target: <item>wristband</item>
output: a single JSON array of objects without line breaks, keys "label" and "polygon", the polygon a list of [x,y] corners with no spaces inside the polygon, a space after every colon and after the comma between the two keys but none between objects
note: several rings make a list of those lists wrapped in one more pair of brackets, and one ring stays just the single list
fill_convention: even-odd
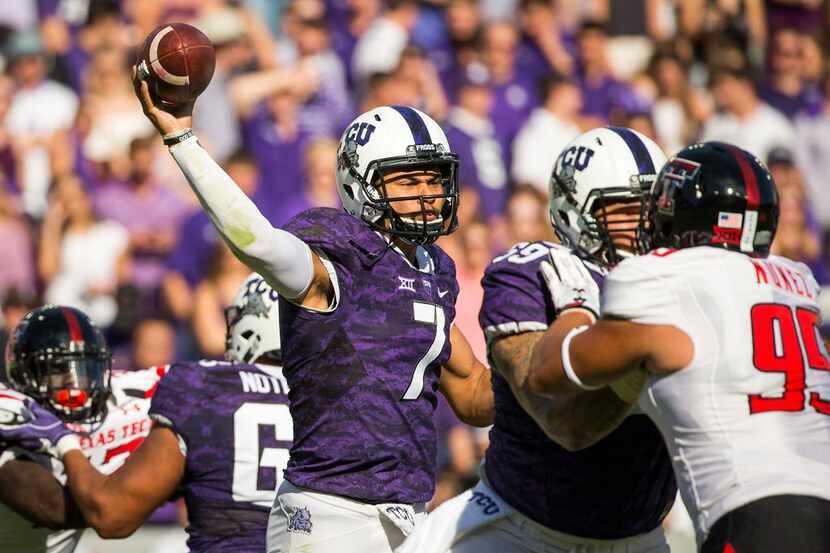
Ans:
[{"label": "wristband", "polygon": [[55,449],[59,459],[63,459],[63,457],[71,451],[76,450],[81,451],[80,440],[76,434],[68,434],[59,440],[55,447]]},{"label": "wristband", "polygon": [[589,325],[582,325],[574,328],[566,335],[563,341],[561,351],[563,370],[570,381],[585,390],[596,390],[605,386],[592,386],[584,384],[575,373],[571,365],[569,351],[570,343],[573,337],[589,329]]},{"label": "wristband", "polygon": [[163,135],[163,139],[164,145],[170,147],[180,143],[188,139],[194,135],[194,131],[190,128],[186,128]]}]

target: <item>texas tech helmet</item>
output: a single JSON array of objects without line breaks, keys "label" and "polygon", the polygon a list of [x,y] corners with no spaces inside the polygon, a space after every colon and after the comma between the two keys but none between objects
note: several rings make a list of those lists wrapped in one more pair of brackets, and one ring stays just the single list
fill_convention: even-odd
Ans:
[{"label": "texas tech helmet", "polygon": [[5,356],[6,366],[5,378],[9,386],[29,396],[67,422],[93,422],[103,415],[109,391],[111,356],[101,332],[82,311],[71,307],[48,305],[30,311],[16,327],[7,345]]},{"label": "texas tech helmet", "polygon": [[759,257],[767,257],[776,231],[779,211],[777,191],[772,176],[763,164],[749,152],[730,144],[719,142],[707,142],[692,145],[682,150],[664,165],[649,196],[641,226],[641,236],[645,249],[660,247],[682,248],[706,245],[728,249]]}]

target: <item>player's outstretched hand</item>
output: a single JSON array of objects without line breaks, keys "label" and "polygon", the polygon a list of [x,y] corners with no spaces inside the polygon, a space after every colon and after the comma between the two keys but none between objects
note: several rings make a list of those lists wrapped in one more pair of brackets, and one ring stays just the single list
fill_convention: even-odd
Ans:
[{"label": "player's outstretched hand", "polygon": [[57,456],[58,445],[64,438],[77,440],[75,434],[70,430],[52,413],[38,404],[32,399],[22,393],[0,386],[0,443],[13,444],[31,451],[44,451]]},{"label": "player's outstretched hand", "polygon": [[566,309],[581,308],[592,312],[595,317],[599,318],[599,287],[581,260],[576,256],[563,248],[554,248],[549,251],[549,259],[540,263],[540,270],[549,290],[557,315]]},{"label": "player's outstretched hand", "polygon": [[173,107],[162,107],[160,101],[153,98],[147,83],[142,77],[136,66],[133,66],[133,84],[135,93],[141,103],[144,114],[156,128],[162,136],[173,134],[192,127],[192,115],[193,103],[184,104]]}]

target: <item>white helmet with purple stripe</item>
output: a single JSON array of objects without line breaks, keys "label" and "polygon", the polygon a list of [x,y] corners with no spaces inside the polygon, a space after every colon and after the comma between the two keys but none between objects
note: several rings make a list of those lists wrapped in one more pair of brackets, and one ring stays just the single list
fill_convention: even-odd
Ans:
[{"label": "white helmet with purple stripe", "polygon": [[642,214],[642,200],[649,191],[667,157],[655,142],[638,132],[624,127],[604,127],[590,130],[577,137],[564,148],[555,162],[550,181],[550,215],[554,230],[562,243],[603,266],[609,267],[636,251],[636,234]]},{"label": "white helmet with purple stripe", "polygon": [[[340,141],[337,157],[336,180],[339,195],[346,211],[376,229],[399,237],[416,244],[427,244],[433,242],[440,236],[454,231],[457,226],[456,213],[458,204],[457,155],[451,152],[445,133],[433,119],[419,110],[405,106],[382,106],[361,114],[347,127]],[[400,171],[413,172],[427,171],[440,173],[443,189],[440,195],[387,198],[382,185],[383,175]],[[400,217],[392,207],[393,202],[418,199],[421,204],[421,216]],[[438,217],[427,218],[424,199],[444,197],[443,207]]]}]

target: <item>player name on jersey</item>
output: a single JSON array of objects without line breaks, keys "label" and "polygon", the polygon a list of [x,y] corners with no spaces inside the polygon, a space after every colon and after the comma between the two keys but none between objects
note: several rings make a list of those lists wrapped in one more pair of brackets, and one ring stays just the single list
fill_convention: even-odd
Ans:
[{"label": "player name on jersey", "polygon": [[755,269],[756,280],[758,284],[768,284],[780,289],[808,299],[814,299],[816,295],[808,283],[808,280],[802,272],[780,264],[768,259],[752,259],[751,261]]},{"label": "player name on jersey", "polygon": [[264,375],[264,374],[240,370],[239,375],[243,392],[247,393],[274,394],[288,394],[288,383],[282,375],[276,376]]}]

